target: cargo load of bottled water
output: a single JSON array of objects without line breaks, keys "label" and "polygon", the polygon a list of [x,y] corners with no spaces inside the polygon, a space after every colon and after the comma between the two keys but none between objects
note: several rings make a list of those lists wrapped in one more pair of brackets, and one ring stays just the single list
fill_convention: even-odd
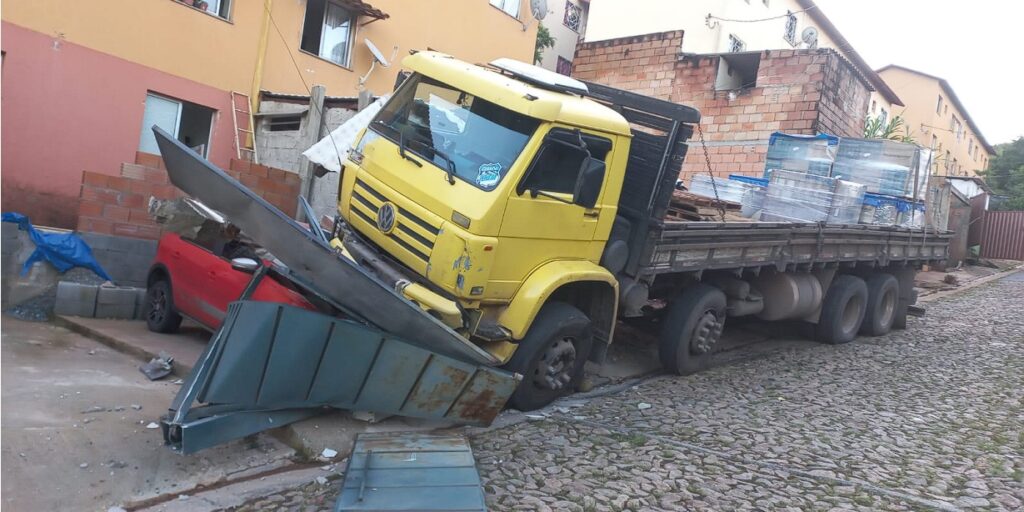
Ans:
[{"label": "cargo load of bottled water", "polygon": [[928,174],[928,163],[930,152],[912,144],[880,139],[867,139],[841,138],[835,160],[832,166],[831,176],[865,185],[868,193],[878,194],[911,199],[923,199],[925,193]]},{"label": "cargo load of bottled water", "polygon": [[770,222],[823,222],[835,224],[857,223],[860,216],[865,187],[859,184],[813,174],[783,170],[774,170],[770,173],[759,220]]},{"label": "cargo load of bottled water", "polygon": [[773,170],[801,171],[807,174],[827,177],[831,176],[831,170],[836,157],[840,141],[838,137],[825,134],[813,135],[795,135],[776,132],[770,135],[765,168],[765,177]]}]

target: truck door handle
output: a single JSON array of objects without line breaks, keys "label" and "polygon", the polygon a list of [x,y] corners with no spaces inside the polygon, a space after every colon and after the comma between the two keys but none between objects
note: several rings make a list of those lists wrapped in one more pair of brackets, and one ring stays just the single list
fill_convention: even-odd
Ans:
[{"label": "truck door handle", "polygon": [[598,210],[593,210],[589,211],[585,211],[583,215],[590,218],[595,218],[599,217],[600,211]]}]

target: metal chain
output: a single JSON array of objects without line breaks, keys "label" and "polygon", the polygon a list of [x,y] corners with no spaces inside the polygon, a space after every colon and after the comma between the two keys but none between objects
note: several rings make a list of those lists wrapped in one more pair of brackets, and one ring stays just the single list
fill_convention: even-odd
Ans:
[{"label": "metal chain", "polygon": [[718,207],[722,222],[726,222],[726,209],[718,193],[716,181],[713,173],[708,150],[705,141],[701,125],[698,122],[697,127],[699,137],[699,141],[702,147],[705,160],[707,173],[711,179],[712,188],[715,196],[715,203]]}]

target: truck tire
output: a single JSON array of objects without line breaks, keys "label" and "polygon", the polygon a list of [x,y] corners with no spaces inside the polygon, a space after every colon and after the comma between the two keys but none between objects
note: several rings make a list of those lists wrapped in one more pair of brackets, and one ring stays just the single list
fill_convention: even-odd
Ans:
[{"label": "truck tire", "polygon": [[584,366],[589,356],[593,341],[591,321],[584,313],[572,305],[561,302],[549,302],[543,306],[514,354],[504,368],[523,375],[523,379],[509,400],[508,405],[523,412],[544,407],[556,399],[574,391],[582,379]]},{"label": "truck tire", "polygon": [[144,315],[149,331],[161,333],[172,333],[177,331],[182,321],[181,315],[174,308],[173,299],[169,279],[158,279],[150,284],[146,289]]},{"label": "truck tire", "polygon": [[892,329],[899,303],[899,288],[897,280],[892,275],[885,273],[876,273],[867,278],[866,283],[868,294],[865,316],[859,333],[870,336],[880,336],[888,333]]},{"label": "truck tire", "polygon": [[820,317],[815,329],[816,338],[822,342],[832,344],[842,344],[852,341],[856,336],[864,319],[868,295],[867,286],[863,280],[851,275],[839,275],[834,279],[823,300]]},{"label": "truck tire", "polygon": [[726,315],[726,296],[721,290],[706,284],[700,284],[682,291],[668,308],[659,338],[659,355],[662,366],[665,370],[681,375],[688,375],[696,373],[704,368],[722,332]]}]

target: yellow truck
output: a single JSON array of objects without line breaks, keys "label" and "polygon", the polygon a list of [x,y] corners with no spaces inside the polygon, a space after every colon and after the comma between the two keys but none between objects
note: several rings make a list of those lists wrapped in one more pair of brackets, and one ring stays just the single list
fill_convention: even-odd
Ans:
[{"label": "yellow truck", "polygon": [[[847,343],[859,334],[878,335],[905,326],[916,268],[947,259],[949,234],[895,227],[774,222],[687,222],[666,218],[678,174],[701,114],[693,108],[567,77],[505,58],[480,67],[437,52],[416,52],[402,62],[410,72],[342,158],[337,219],[331,236],[302,226],[158,128],[154,128],[171,182],[225,216],[284,263],[267,268],[254,261],[236,263],[237,269],[253,272],[252,284],[235,304],[162,421],[164,438],[175,450],[186,453],[306,417],[329,407],[487,424],[507,403],[520,411],[539,408],[577,389],[586,361],[603,362],[619,319],[636,318],[660,327],[659,356],[665,370],[684,375],[699,371],[713,354],[728,317],[755,316],[765,321],[796,320],[812,324],[815,337],[825,343]],[[317,312],[248,300],[260,279],[274,278],[305,294]]]},{"label": "yellow truck", "polygon": [[946,258],[945,237],[889,228],[761,223],[686,223],[664,219],[690,134],[701,116],[692,108],[569,78],[503,58],[486,68],[439,53],[422,52],[407,57],[402,64],[412,72],[356,141],[341,173],[335,246],[397,288],[412,301],[499,359],[503,367],[525,376],[509,403],[522,411],[539,408],[578,385],[586,359],[601,360],[613,338],[618,317],[662,316],[660,357],[665,369],[685,375],[699,370],[716,343],[728,315],[756,315],[770,320],[803,319],[816,323],[819,339],[834,343],[848,342],[860,331],[877,336],[902,323],[912,298],[913,267]]}]

